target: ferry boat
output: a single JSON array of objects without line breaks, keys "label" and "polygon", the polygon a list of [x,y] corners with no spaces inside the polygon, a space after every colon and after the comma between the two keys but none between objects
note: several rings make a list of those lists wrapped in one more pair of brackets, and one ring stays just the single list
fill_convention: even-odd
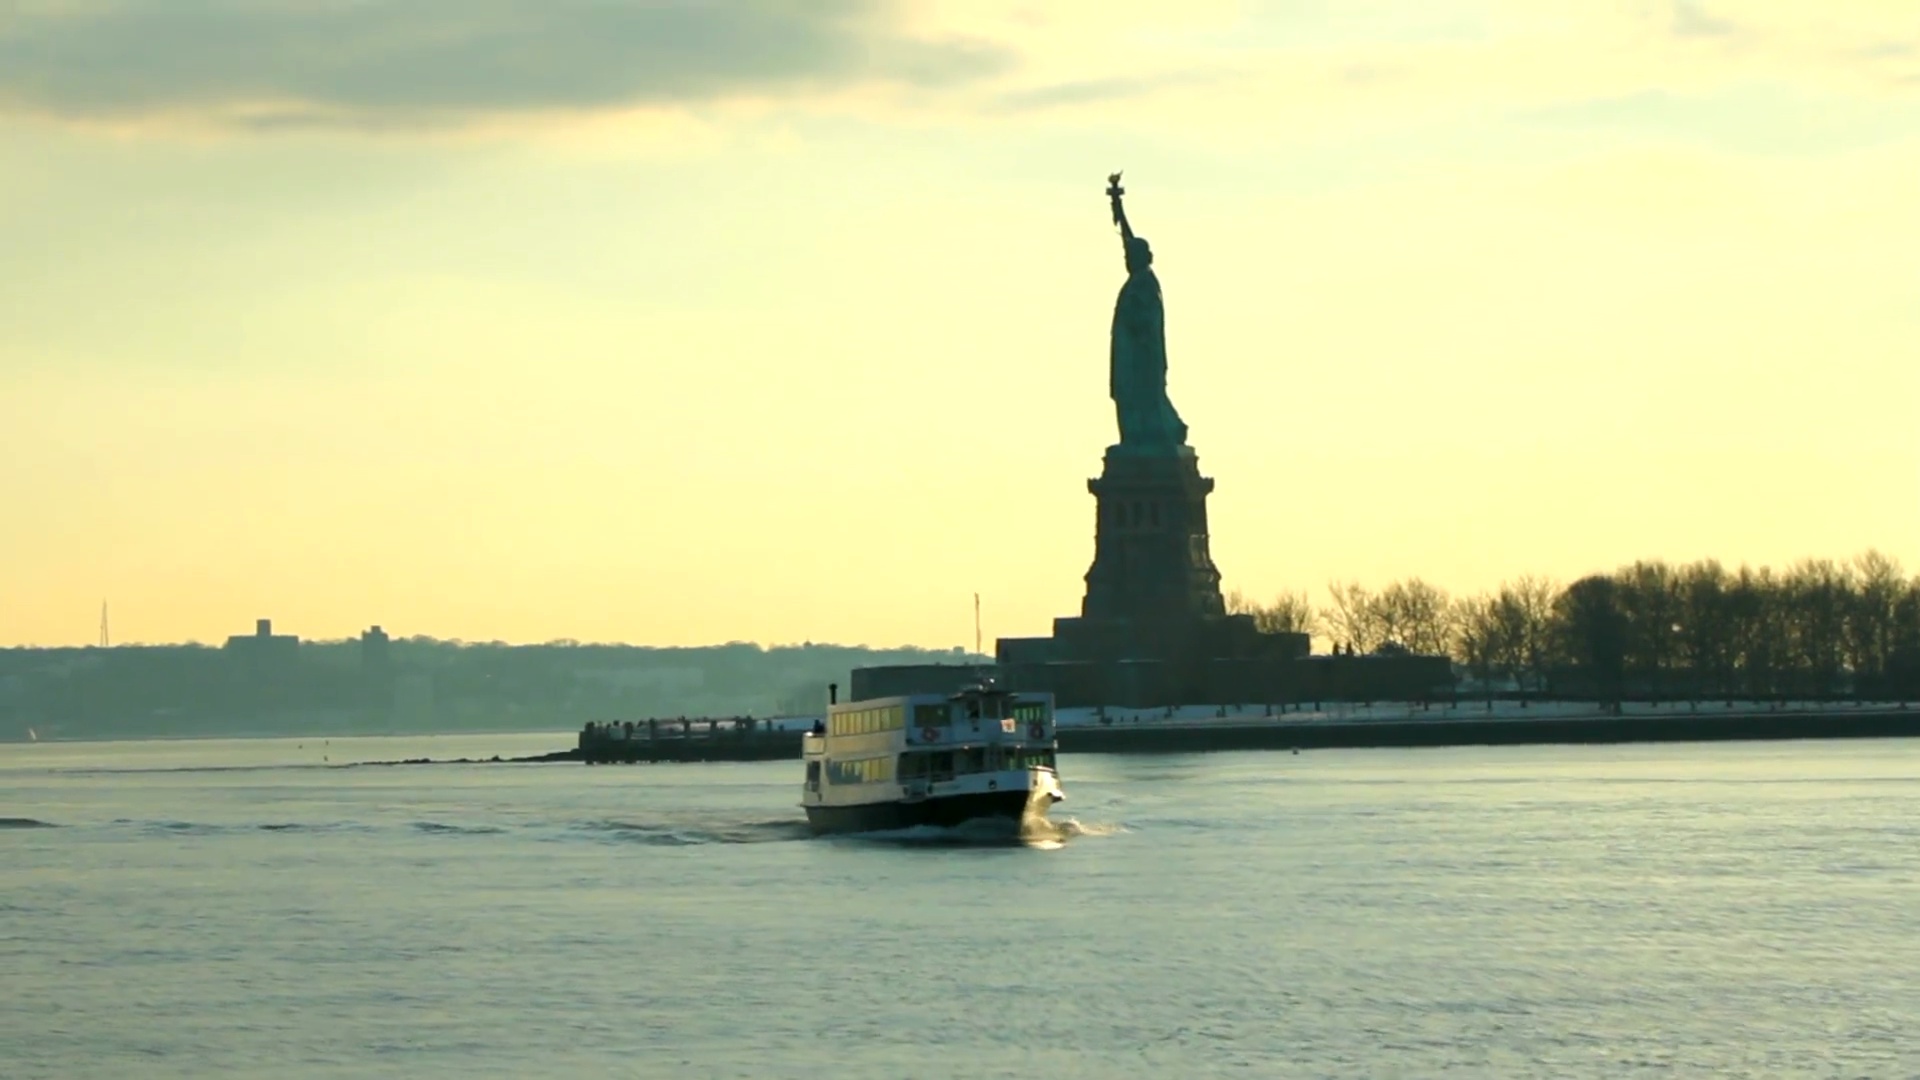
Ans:
[{"label": "ferry boat", "polygon": [[951,695],[906,695],[829,705],[828,715],[802,740],[805,777],[802,806],[815,834],[880,831],[924,825],[950,827],[985,818],[1016,826],[1027,817],[1041,815],[1064,796],[1058,783],[1053,700],[1050,694],[1012,692],[984,682]]}]

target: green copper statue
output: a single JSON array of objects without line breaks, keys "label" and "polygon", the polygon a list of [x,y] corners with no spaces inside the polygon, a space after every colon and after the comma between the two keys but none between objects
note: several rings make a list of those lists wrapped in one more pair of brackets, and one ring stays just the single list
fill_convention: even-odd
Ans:
[{"label": "green copper statue", "polygon": [[1123,209],[1120,173],[1111,174],[1108,190],[1114,221],[1120,227],[1128,276],[1118,295],[1112,325],[1110,363],[1110,395],[1116,404],[1121,450],[1138,453],[1173,453],[1185,445],[1187,430],[1170,401],[1166,388],[1167,363],[1164,308],[1158,279],[1151,267],[1152,253],[1147,241],[1133,234]]}]

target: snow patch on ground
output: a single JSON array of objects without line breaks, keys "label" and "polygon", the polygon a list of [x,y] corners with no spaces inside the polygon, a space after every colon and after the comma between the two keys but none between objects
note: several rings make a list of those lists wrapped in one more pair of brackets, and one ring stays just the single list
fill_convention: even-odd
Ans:
[{"label": "snow patch on ground", "polygon": [[[1615,715],[1590,702],[1492,702],[1462,699],[1454,703],[1438,702],[1425,707],[1404,702],[1362,703],[1328,702],[1317,708],[1256,705],[1196,705],[1148,709],[1106,708],[1103,713],[1112,726],[1147,724],[1160,725],[1288,724],[1487,720],[1572,719]],[[1619,713],[1625,716],[1669,716],[1770,713],[1863,713],[1903,711],[1903,704],[1892,702],[1772,702],[1715,700],[1698,702],[1625,703]],[[1061,728],[1101,725],[1101,710],[1091,707],[1058,709],[1055,724]],[[774,730],[800,732],[810,730],[823,716],[779,717],[761,722]]]},{"label": "snow patch on ground", "polygon": [[[1138,724],[1216,726],[1226,724],[1362,723],[1375,722],[1572,719],[1616,715],[1590,702],[1550,702],[1474,701],[1463,699],[1455,703],[1436,702],[1426,707],[1403,702],[1366,703],[1324,702],[1321,707],[1282,710],[1280,706],[1251,705],[1229,706],[1182,706],[1169,709],[1105,709],[1105,716],[1114,726]],[[1732,701],[1697,702],[1624,703],[1619,716],[1673,716],[1758,713],[1895,712],[1902,708],[1897,702],[1774,702]],[[1100,710],[1093,708],[1059,709],[1056,722],[1063,728],[1101,724]]]}]

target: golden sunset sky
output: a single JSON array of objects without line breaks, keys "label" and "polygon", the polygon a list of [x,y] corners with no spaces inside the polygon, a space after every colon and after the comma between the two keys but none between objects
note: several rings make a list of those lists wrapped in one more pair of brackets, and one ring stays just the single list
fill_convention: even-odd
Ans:
[{"label": "golden sunset sky", "polygon": [[1077,609],[1092,551],[1092,477],[1115,430],[1106,384],[1108,319],[1125,270],[1102,189],[1124,167],[1134,227],[1152,241],[1167,303],[1171,393],[1209,476],[1213,551],[1228,586],[1251,594],[1418,577],[1466,593],[1527,572],[1566,579],[1640,558],[1770,564],[1877,548],[1920,566],[1920,5],[1907,0],[1478,0],[735,2],[23,0],[0,17],[0,645],[92,642],[104,597],[119,641],[219,640],[265,615],[302,637],[344,637],[366,627],[468,639],[972,645],[972,593],[981,593],[986,637],[1037,634]]}]

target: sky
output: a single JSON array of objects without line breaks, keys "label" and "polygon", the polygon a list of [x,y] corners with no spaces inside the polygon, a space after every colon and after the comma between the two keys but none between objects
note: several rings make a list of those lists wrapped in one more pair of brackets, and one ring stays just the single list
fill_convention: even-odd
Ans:
[{"label": "sky", "polygon": [[985,638],[1039,634],[1078,608],[1092,551],[1092,478],[1116,432],[1105,372],[1112,303],[1125,271],[1104,195],[1107,173],[1124,168],[1132,225],[1152,242],[1167,307],[1170,392],[1209,476],[1212,549],[1226,586],[1256,597],[1418,577],[1463,594],[1529,573],[1565,580],[1644,558],[1780,565],[1876,548],[1920,568],[1920,186],[1920,7],[1907,0],[1185,0],[627,0],[16,0],[0,7],[0,645],[93,643],[105,599],[117,642],[218,641],[270,616],[282,632],[337,639],[377,622],[396,635],[521,642],[973,644],[976,592]]}]

